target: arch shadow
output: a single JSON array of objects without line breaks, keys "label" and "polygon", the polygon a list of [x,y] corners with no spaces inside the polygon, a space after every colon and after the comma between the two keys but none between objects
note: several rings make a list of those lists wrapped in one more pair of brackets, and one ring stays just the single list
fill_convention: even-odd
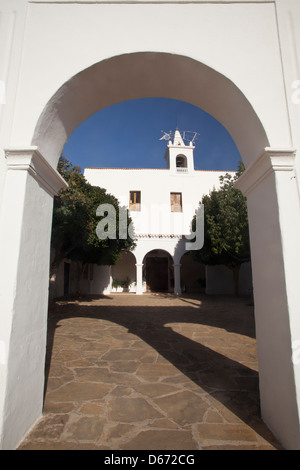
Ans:
[{"label": "arch shadow", "polygon": [[[238,304],[245,303],[245,299],[230,299],[226,297],[222,297],[218,307],[212,308],[212,303],[207,295],[190,294],[182,296],[182,305],[171,305],[167,307],[140,305],[134,303],[125,306],[115,305],[108,298],[99,305],[93,305],[93,299],[89,302],[76,302],[71,305],[67,301],[57,302],[49,314],[48,342],[46,367],[45,396],[47,392],[47,383],[54,337],[61,321],[65,320],[85,317],[100,321],[105,320],[126,328],[129,334],[134,335],[150,346],[166,360],[177,368],[179,373],[183,374],[197,386],[199,390],[207,393],[217,407],[224,407],[256,432],[267,441],[280,448],[274,437],[264,424],[260,416],[259,391],[258,375],[257,370],[241,362],[237,353],[233,359],[218,351],[218,341],[211,338],[212,343],[208,344],[205,338],[192,339],[184,334],[184,329],[180,332],[180,325],[190,326],[194,325],[208,326],[216,329],[216,331],[224,330],[238,336],[241,345],[244,337],[255,338],[255,332],[253,307],[249,304],[241,317],[239,307],[233,312],[232,301]],[[168,294],[160,296],[172,300],[174,295]]]}]

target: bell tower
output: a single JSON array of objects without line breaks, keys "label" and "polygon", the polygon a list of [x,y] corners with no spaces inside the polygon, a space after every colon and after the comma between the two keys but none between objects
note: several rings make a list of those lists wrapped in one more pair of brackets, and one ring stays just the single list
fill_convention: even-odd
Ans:
[{"label": "bell tower", "polygon": [[174,174],[179,175],[192,175],[194,171],[194,159],[193,152],[195,147],[193,144],[197,133],[193,133],[193,139],[188,138],[187,133],[182,131],[182,136],[178,129],[173,133],[166,134],[163,138],[169,140],[165,156],[167,164],[167,168]]}]

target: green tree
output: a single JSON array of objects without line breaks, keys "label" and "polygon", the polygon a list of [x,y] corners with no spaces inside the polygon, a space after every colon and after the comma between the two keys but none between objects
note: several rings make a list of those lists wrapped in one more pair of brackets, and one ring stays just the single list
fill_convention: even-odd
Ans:
[{"label": "green tree", "polygon": [[[220,190],[214,190],[208,195],[203,196],[201,202],[204,206],[204,244],[201,250],[192,251],[192,255],[194,259],[207,265],[224,265],[232,271],[235,290],[235,295],[239,296],[239,275],[241,264],[250,260],[250,249],[247,206],[246,199],[240,191],[234,188],[235,182],[245,169],[241,162],[235,176],[227,173],[225,176],[220,177],[221,185]],[[193,230],[195,231],[195,216],[192,223]]]},{"label": "green tree", "polygon": [[[51,245],[54,253],[50,271],[50,277],[55,276],[61,262],[66,258],[76,261],[79,267],[79,276],[77,289],[79,293],[80,280],[87,263],[104,264],[111,265],[117,263],[122,250],[131,250],[135,245],[134,239],[129,237],[123,239],[119,237],[119,216],[121,208],[118,200],[112,195],[107,193],[105,189],[89,184],[81,172],[80,167],[73,166],[65,157],[61,156],[58,166],[58,171],[68,183],[68,188],[60,191],[54,199]],[[96,233],[96,228],[100,219],[96,216],[97,207],[102,204],[108,204],[114,207],[116,216],[116,239],[99,239]],[[127,213],[127,227],[133,222]]]}]

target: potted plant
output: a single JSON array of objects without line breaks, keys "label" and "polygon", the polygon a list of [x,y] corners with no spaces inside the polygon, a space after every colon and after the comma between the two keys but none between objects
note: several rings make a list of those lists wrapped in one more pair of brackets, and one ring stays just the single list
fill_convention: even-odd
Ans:
[{"label": "potted plant", "polygon": [[129,291],[129,287],[131,283],[131,282],[128,276],[127,277],[122,283],[123,291],[123,292],[127,292]]}]

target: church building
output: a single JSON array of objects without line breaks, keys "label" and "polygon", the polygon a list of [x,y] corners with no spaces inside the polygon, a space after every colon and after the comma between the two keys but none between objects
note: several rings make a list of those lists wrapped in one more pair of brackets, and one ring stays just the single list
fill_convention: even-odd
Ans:
[{"label": "church building", "polygon": [[[217,189],[220,185],[219,177],[231,172],[217,171],[195,170],[194,165],[195,133],[193,139],[185,132],[177,130],[164,136],[168,142],[165,153],[166,169],[124,168],[86,168],[83,174],[90,184],[104,188],[118,199],[121,205],[129,209],[132,221],[136,243],[135,251],[123,253],[117,265],[109,268],[109,272],[104,277],[107,283],[103,286],[103,293],[129,291],[138,294],[148,291],[158,291],[173,292],[178,295],[183,291],[203,291],[207,274],[204,266],[194,261],[188,252],[195,247],[191,241],[191,224],[193,217],[199,209],[199,203],[203,195],[208,194],[213,188]],[[229,271],[224,267],[227,275],[222,280],[223,288],[231,280]],[[104,267],[94,267],[101,271],[103,276]],[[206,286],[206,293],[216,293],[208,291],[210,286]],[[220,273],[216,276],[220,279]]]}]

